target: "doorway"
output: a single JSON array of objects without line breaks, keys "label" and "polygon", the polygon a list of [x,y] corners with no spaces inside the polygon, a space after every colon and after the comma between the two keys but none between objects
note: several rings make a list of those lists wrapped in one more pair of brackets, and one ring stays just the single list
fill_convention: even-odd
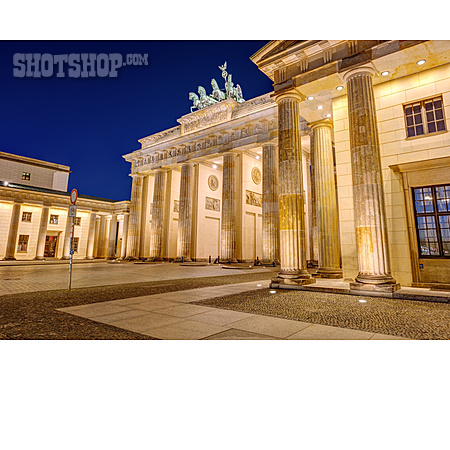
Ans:
[{"label": "doorway", "polygon": [[44,257],[55,257],[56,253],[57,244],[58,238],[58,236],[46,236],[46,239],[44,253]]}]

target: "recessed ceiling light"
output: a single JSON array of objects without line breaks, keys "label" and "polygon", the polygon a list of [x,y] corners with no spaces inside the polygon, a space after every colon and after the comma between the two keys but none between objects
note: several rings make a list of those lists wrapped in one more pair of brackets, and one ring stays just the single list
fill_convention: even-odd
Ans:
[{"label": "recessed ceiling light", "polygon": [[323,109],[323,106],[321,105],[316,108],[320,110]]},{"label": "recessed ceiling light", "polygon": [[383,76],[387,76],[390,72],[388,71],[384,71],[380,74]]},{"label": "recessed ceiling light", "polygon": [[340,90],[339,91],[344,89],[344,87],[343,86],[340,86],[336,87],[336,90]]},{"label": "recessed ceiling light", "polygon": [[215,164],[213,164],[213,169],[217,169],[217,165]]},{"label": "recessed ceiling light", "polygon": [[308,100],[312,100],[315,98],[312,96],[307,97]]},{"label": "recessed ceiling light", "polygon": [[260,158],[260,156],[258,155],[256,155],[256,159],[259,160]]},{"label": "recessed ceiling light", "polygon": [[419,65],[423,65],[426,61],[427,60],[420,60],[415,64]]}]

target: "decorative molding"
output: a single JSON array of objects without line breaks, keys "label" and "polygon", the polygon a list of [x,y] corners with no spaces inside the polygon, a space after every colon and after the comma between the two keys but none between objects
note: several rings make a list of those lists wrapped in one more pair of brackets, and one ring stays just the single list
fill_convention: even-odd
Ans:
[{"label": "decorative molding", "polygon": [[210,175],[208,179],[208,184],[209,188],[213,191],[215,191],[217,190],[219,186],[219,182],[218,178],[214,175]]},{"label": "decorative molding", "polygon": [[220,212],[220,200],[218,199],[207,197],[205,197],[205,209],[208,210],[216,211]]},{"label": "decorative molding", "polygon": [[179,213],[179,202],[180,204],[179,200],[174,200],[174,205],[173,212]]},{"label": "decorative molding", "polygon": [[246,204],[259,207],[262,207],[262,194],[247,190],[246,191]]},{"label": "decorative molding", "polygon": [[261,172],[258,167],[254,167],[251,172],[251,177],[253,181],[256,185],[259,185],[261,182]]}]

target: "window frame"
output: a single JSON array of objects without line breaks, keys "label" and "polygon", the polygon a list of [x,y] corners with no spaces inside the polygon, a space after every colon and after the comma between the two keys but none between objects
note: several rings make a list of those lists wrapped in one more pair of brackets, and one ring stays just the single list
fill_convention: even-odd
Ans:
[{"label": "window frame", "polygon": [[[437,203],[436,188],[450,186],[450,184],[441,184],[437,185],[432,185],[411,187],[411,191],[414,210],[414,217],[416,232],[416,236],[418,248],[419,258],[424,259],[450,259],[450,254],[446,256],[443,250],[443,242],[439,217],[442,216],[450,216],[450,211],[439,212],[438,210]],[[421,248],[419,228],[418,217],[429,217],[434,216],[436,227],[436,237],[440,255],[422,255]],[[426,189],[428,188],[432,190],[432,196],[433,212],[418,213],[415,195],[415,189]]]},{"label": "window frame", "polygon": [[[19,236],[17,244],[17,252],[24,253],[28,252],[29,236],[31,235],[19,235]],[[25,244],[25,249],[26,250],[20,249],[21,241],[21,237],[26,237]],[[24,241],[22,238],[22,242]]]},{"label": "window frame", "polygon": [[31,177],[31,173],[27,172],[23,172],[22,175],[22,180],[29,181],[30,181]]},{"label": "window frame", "polygon": [[[22,215],[21,222],[31,223],[32,221],[32,212],[26,211],[22,211]],[[25,217],[29,217],[29,220],[25,220],[24,216]],[[24,215],[26,214],[27,216]]]},{"label": "window frame", "polygon": [[[442,94],[416,100],[412,102],[403,103],[403,114],[405,127],[406,139],[415,139],[428,136],[435,135],[448,132],[447,125],[445,113],[445,108]],[[425,103],[430,101],[434,101],[437,100],[441,100],[443,118],[438,120],[440,121],[442,120],[444,124],[444,130],[437,130],[433,132],[429,132],[427,119],[426,114]],[[420,112],[422,120],[422,126],[424,130],[424,133],[419,135],[408,136],[408,128],[410,127],[407,122],[406,107],[412,107],[419,103],[420,105]],[[417,125],[413,124],[414,128]],[[433,113],[435,110],[433,108]],[[414,117],[414,114],[411,116]]]},{"label": "window frame", "polygon": [[74,218],[74,226],[81,226],[81,217],[78,216]]}]

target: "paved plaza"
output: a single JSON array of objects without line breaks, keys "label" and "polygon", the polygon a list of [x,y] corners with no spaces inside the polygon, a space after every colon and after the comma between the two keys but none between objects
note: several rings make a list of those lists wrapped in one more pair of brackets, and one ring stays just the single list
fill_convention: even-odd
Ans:
[{"label": "paved plaza", "polygon": [[[99,262],[79,262],[73,264],[72,283],[72,289],[97,286],[118,285],[134,283],[203,277],[214,277],[240,274],[247,271],[267,273],[271,270],[265,268],[231,269],[223,269],[221,265],[185,265],[166,263],[154,264],[150,263],[114,262],[97,261]],[[67,289],[68,285],[69,269],[68,263],[59,263],[49,261],[48,264],[28,262],[29,263],[20,262],[5,264],[0,264],[0,295],[51,290]]]},{"label": "paved plaza", "polygon": [[[278,269],[271,267],[252,267],[242,264],[228,269],[221,265],[198,264],[109,262],[103,261],[74,263],[72,291],[67,291],[69,264],[57,261],[31,262],[0,263],[0,338],[7,339],[159,339],[178,340],[182,339],[249,340],[265,339],[308,340],[357,340],[448,339],[450,335],[447,317],[450,311],[446,293],[439,294],[441,303],[412,301],[405,299],[360,298],[347,294],[345,286],[339,281],[330,282],[328,292],[317,292],[324,282],[318,280],[316,288],[303,291],[269,290],[270,280]],[[427,296],[433,300],[435,294]]]}]

